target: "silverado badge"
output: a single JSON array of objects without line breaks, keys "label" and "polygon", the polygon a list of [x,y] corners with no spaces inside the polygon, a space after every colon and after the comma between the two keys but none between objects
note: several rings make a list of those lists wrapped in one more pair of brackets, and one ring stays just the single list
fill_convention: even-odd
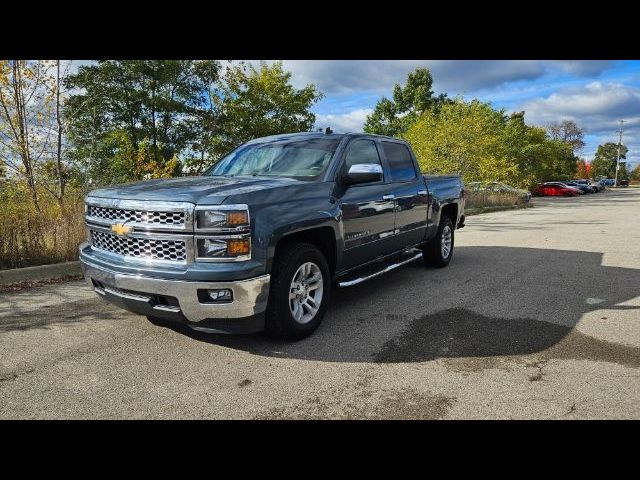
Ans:
[{"label": "silverado badge", "polygon": [[130,226],[126,226],[125,224],[115,224],[111,226],[111,230],[120,236],[124,236],[130,233],[133,229],[134,228]]}]

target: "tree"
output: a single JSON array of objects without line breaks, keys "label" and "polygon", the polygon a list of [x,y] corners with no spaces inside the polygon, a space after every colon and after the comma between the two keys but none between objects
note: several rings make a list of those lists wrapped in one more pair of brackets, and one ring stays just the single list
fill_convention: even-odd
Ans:
[{"label": "tree", "polygon": [[638,164],[632,171],[630,175],[630,179],[633,180],[640,181],[640,164]]},{"label": "tree", "polygon": [[592,169],[591,164],[587,162],[583,159],[579,159],[577,163],[576,178],[587,179],[592,178]]},{"label": "tree", "polygon": [[412,124],[406,134],[406,138],[412,145],[423,171],[430,173],[442,173],[457,172],[463,175],[465,181],[506,181],[513,184],[519,173],[517,162],[506,154],[503,142],[503,131],[505,127],[505,119],[503,113],[492,109],[490,105],[474,100],[470,102],[459,100],[452,103],[443,104],[438,113],[432,109],[424,112],[416,122]]},{"label": "tree", "polygon": [[[593,161],[592,162],[593,176],[603,176],[607,178],[615,178],[618,150],[618,143],[608,142],[603,145],[599,145]],[[620,160],[621,158],[619,177],[625,179],[627,175],[626,166],[623,160],[625,160],[628,149],[625,145],[621,145],[620,150]]]},{"label": "tree", "polygon": [[189,173],[199,173],[226,152],[249,139],[272,134],[311,130],[316,118],[309,109],[322,96],[312,84],[297,90],[290,83],[291,74],[283,71],[281,62],[269,66],[263,63],[258,70],[245,64],[224,66],[218,61],[149,61],[128,60],[124,61],[98,61],[95,65],[83,66],[64,83],[75,92],[68,100],[65,110],[68,123],[69,154],[75,163],[74,182],[85,183],[89,177],[99,182],[125,181],[180,171],[185,164]]},{"label": "tree", "polygon": [[549,126],[548,131],[551,138],[566,143],[571,146],[574,153],[578,152],[585,146],[584,137],[584,129],[579,127],[574,121],[569,120],[565,120],[560,123],[553,123]]},{"label": "tree", "polygon": [[[64,83],[77,92],[69,99],[66,111],[69,122],[69,139],[73,148],[70,153],[80,168],[75,171],[79,176],[101,177],[115,157],[131,147],[136,151],[141,143],[148,141],[148,153],[161,171],[170,162],[196,143],[201,145],[203,136],[210,131],[211,116],[218,115],[218,111],[212,107],[208,95],[212,82],[216,81],[220,63],[215,61],[169,60],[124,60],[108,61],[104,60],[92,65],[83,66]],[[208,119],[203,128],[202,119]]]},{"label": "tree", "polygon": [[229,69],[225,78],[225,84],[222,89],[224,97],[222,109],[223,113],[222,139],[216,147],[217,153],[223,153],[253,138],[277,134],[312,130],[315,122],[315,116],[309,109],[324,96],[312,85],[308,85],[301,89],[294,88],[290,83],[291,73],[283,71],[282,62],[276,62],[269,66],[263,61],[258,69],[252,66],[242,65]]},{"label": "tree", "polygon": [[37,168],[40,161],[46,158],[49,153],[53,126],[51,122],[53,105],[51,93],[50,74],[53,62],[42,61],[4,60],[0,62],[0,157],[5,169],[9,169],[20,179],[24,179],[30,193],[34,206],[39,209],[37,181]]},{"label": "tree", "polygon": [[403,87],[398,84],[394,85],[392,100],[382,97],[377,103],[372,114],[367,117],[364,127],[364,132],[392,136],[401,136],[405,134],[410,126],[418,117],[422,113],[433,109],[437,110],[442,105],[450,101],[444,93],[434,97],[432,86],[433,81],[430,71],[425,68],[419,68],[408,75],[406,85]]}]

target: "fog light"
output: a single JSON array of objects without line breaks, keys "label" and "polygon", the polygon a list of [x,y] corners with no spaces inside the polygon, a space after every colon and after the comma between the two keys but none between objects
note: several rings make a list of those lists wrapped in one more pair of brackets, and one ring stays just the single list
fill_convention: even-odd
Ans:
[{"label": "fog light", "polygon": [[215,302],[229,302],[233,300],[233,294],[231,289],[216,289],[214,290],[208,290],[208,294],[210,299]]}]

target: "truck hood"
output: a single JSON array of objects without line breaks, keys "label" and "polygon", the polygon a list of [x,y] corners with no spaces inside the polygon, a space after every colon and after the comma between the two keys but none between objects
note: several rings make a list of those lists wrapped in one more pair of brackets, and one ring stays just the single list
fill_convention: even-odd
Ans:
[{"label": "truck hood", "polygon": [[89,196],[96,197],[150,201],[181,201],[204,205],[222,204],[229,195],[237,195],[293,185],[307,184],[308,182],[282,177],[239,176],[235,177],[208,176],[150,180],[127,184],[117,185],[92,191]]}]

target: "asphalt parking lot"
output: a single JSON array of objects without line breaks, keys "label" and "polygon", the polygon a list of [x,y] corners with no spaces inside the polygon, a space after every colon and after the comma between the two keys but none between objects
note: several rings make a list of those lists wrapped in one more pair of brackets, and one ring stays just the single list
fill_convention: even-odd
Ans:
[{"label": "asphalt parking lot", "polygon": [[0,418],[328,418],[509,419],[640,418],[640,189],[624,189],[572,198],[534,198],[535,208],[470,216],[465,228],[457,232],[455,255],[448,269],[425,269],[420,261],[350,289],[334,289],[332,305],[322,325],[312,337],[297,343],[285,343],[260,335],[234,337],[202,334],[148,321],[103,303],[82,281],[0,294]]}]

